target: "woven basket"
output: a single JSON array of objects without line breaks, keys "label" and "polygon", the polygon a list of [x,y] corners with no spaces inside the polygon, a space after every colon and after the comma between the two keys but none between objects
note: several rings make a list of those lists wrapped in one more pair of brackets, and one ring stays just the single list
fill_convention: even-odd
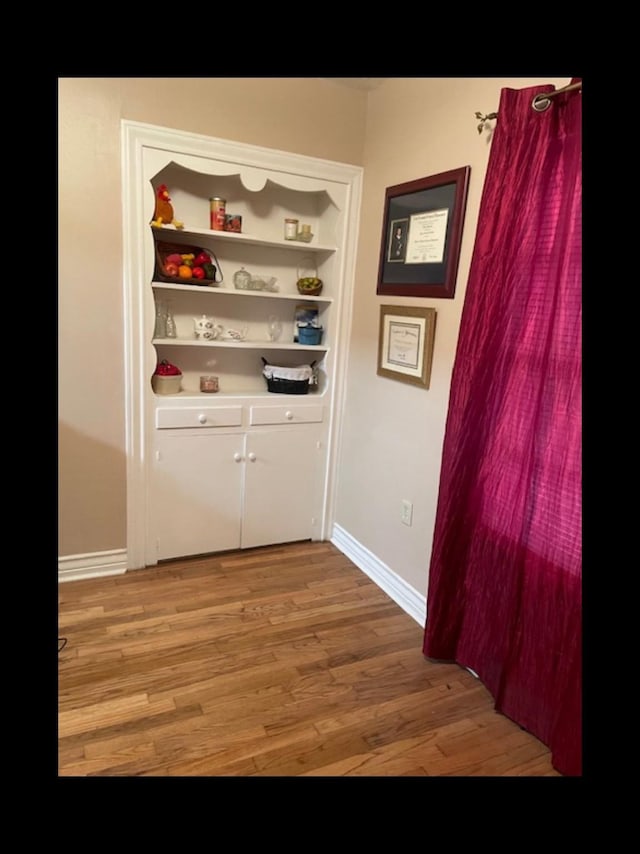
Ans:
[{"label": "woven basket", "polygon": [[[286,368],[281,368],[277,366],[270,365],[264,357],[261,358],[265,367],[263,371],[269,392],[288,394],[307,394],[311,385],[314,383],[314,374],[306,379],[298,380],[280,377],[275,375],[267,376],[264,370],[269,369],[266,373],[277,374],[279,370],[284,373],[288,373],[296,369]],[[308,366],[299,366],[302,368],[314,368],[315,361]]]},{"label": "woven basket", "polygon": [[307,380],[303,381],[285,380],[277,378],[266,378],[267,386],[268,391],[273,393],[292,394],[308,394],[309,390],[309,383]]},{"label": "woven basket", "polygon": [[[297,280],[296,285],[299,293],[305,296],[310,297],[319,295],[323,288],[323,284],[322,280],[318,278],[317,272],[317,268],[314,263],[313,256],[304,256],[304,262],[309,264],[309,267],[297,266]],[[315,287],[302,288],[300,283],[305,278],[316,279]]]},{"label": "woven basket", "polygon": [[[156,255],[156,261],[154,279],[161,282],[186,285],[207,286],[211,286],[222,282],[222,272],[216,257],[211,250],[191,245],[166,243],[158,240],[155,245]],[[169,276],[163,272],[165,263],[167,256],[175,253],[182,254],[193,254],[196,256],[201,252],[205,252],[210,255],[217,271],[218,277],[214,279],[208,278],[201,279],[194,277],[185,278]]]},{"label": "woven basket", "polygon": [[305,296],[315,296],[319,295],[322,291],[323,287],[323,282],[319,281],[312,289],[311,287],[303,288],[298,281],[297,288],[299,293]]}]

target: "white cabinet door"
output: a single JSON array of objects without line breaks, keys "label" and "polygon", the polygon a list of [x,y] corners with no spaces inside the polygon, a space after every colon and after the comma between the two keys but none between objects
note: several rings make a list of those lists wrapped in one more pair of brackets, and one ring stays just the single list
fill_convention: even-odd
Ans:
[{"label": "white cabinet door", "polygon": [[236,548],[240,546],[241,493],[244,459],[244,434],[213,435],[204,432],[199,435],[156,434],[157,453],[153,462],[152,488],[150,492],[152,525],[157,543],[157,556],[159,560]]},{"label": "white cabinet door", "polygon": [[324,456],[320,441],[321,429],[313,424],[277,431],[256,432],[247,435],[242,530],[242,548],[313,538],[318,523],[317,518],[322,497],[319,493],[321,481],[321,460]]}]

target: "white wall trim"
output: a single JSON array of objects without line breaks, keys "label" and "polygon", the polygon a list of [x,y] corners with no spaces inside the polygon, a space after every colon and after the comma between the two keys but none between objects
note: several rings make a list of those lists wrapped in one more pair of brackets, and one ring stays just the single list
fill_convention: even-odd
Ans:
[{"label": "white wall trim", "polygon": [[360,569],[366,574],[410,616],[423,628],[426,622],[426,596],[421,594],[410,585],[342,528],[336,524],[333,529],[332,543]]},{"label": "white wall trim", "polygon": [[127,571],[127,553],[125,549],[105,551],[59,557],[58,578],[59,583],[76,580],[81,580],[99,577],[123,574]]}]

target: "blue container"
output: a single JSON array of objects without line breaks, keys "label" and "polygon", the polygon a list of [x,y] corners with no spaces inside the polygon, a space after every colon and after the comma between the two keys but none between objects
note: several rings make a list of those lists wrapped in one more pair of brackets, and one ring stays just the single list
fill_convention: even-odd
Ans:
[{"label": "blue container", "polygon": [[298,340],[300,344],[317,345],[321,343],[323,331],[323,328],[313,327],[308,327],[300,326],[298,329]]}]

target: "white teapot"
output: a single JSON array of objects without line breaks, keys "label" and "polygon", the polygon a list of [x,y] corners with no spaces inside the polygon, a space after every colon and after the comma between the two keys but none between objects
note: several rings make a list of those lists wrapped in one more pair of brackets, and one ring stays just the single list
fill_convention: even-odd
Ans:
[{"label": "white teapot", "polygon": [[223,331],[223,326],[215,323],[213,319],[203,314],[200,318],[193,318],[196,339],[201,340],[215,340]]}]

